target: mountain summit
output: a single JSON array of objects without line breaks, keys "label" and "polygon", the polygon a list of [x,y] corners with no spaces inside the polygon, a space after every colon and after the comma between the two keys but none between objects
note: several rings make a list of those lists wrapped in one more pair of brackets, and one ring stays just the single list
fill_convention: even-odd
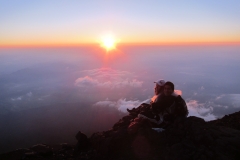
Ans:
[{"label": "mountain summit", "polygon": [[61,144],[55,145],[38,144],[27,149],[20,149],[7,153],[1,154],[0,159],[52,159],[71,159],[96,160],[102,159],[117,160],[134,159],[138,160],[147,159],[151,160],[160,159],[172,160],[179,159],[177,160],[197,159],[201,160],[210,159],[240,159],[240,130],[239,126],[240,120],[240,111],[238,112],[224,116],[222,119],[206,122],[202,119],[197,117],[191,116],[184,119],[178,119],[165,130],[156,128],[146,120],[137,118],[137,115],[131,114],[125,116],[115,123],[112,128],[106,131],[95,133],[89,138],[84,134],[79,131],[76,136],[77,141],[78,141],[76,145]]}]

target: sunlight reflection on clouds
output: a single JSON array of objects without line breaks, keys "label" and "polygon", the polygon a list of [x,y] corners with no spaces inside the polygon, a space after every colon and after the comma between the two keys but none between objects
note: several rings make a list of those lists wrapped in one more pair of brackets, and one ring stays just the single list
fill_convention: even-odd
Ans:
[{"label": "sunlight reflection on clouds", "polygon": [[104,87],[113,89],[115,88],[130,87],[139,88],[137,87],[142,87],[143,82],[136,79],[134,77],[132,73],[125,71],[116,70],[109,68],[100,68],[98,69],[88,70],[84,71],[87,75],[88,76],[81,77],[75,80],[75,85],[79,87]]}]

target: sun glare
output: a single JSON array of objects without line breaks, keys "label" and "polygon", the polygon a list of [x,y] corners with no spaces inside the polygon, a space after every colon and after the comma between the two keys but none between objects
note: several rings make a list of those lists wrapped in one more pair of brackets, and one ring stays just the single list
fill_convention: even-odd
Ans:
[{"label": "sun glare", "polygon": [[116,40],[111,36],[107,36],[103,38],[102,39],[101,46],[107,50],[108,51],[115,49],[116,44]]}]

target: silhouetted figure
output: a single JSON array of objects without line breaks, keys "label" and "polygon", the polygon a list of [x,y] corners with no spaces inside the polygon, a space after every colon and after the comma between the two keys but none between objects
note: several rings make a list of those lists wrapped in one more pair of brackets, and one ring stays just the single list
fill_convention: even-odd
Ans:
[{"label": "silhouetted figure", "polygon": [[156,102],[153,102],[152,101],[150,110],[146,110],[141,112],[138,116],[140,118],[148,119],[149,121],[154,123],[160,126],[161,127],[165,128],[175,120],[176,118],[181,117],[183,117],[181,118],[187,117],[188,113],[187,107],[185,102],[180,95],[178,95],[174,94],[174,84],[171,82],[166,82],[164,85],[164,87],[163,94],[161,94]]}]

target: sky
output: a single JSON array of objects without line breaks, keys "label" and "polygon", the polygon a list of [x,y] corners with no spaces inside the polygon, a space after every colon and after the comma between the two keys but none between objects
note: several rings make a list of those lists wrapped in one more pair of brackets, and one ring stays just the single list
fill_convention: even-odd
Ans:
[{"label": "sky", "polygon": [[146,1],[140,0],[123,0],[119,1],[107,0],[77,1],[79,0],[43,0],[39,1],[25,0],[0,0],[0,46],[31,46],[38,45],[42,46],[49,45],[75,45],[99,43],[101,37],[109,34],[113,36],[118,43],[135,43],[166,44],[217,43],[224,43],[231,44],[240,42],[240,1],[236,0],[203,0],[199,1],[185,0],[150,0]]}]

